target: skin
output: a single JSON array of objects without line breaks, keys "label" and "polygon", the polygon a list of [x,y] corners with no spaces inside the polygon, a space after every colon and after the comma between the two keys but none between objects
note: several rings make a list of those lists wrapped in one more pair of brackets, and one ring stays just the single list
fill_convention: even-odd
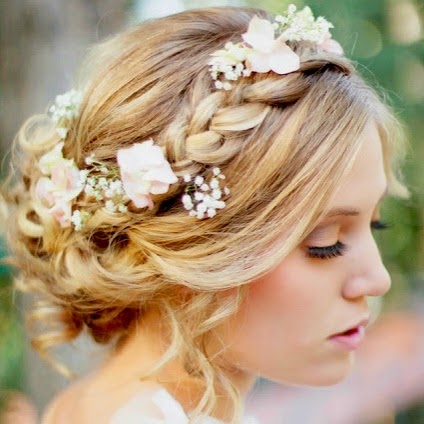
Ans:
[{"label": "skin", "polygon": [[[386,191],[387,182],[384,170],[380,139],[376,127],[370,123],[362,134],[365,139],[364,145],[350,173],[342,183],[330,207],[330,216],[319,223],[309,236],[270,273],[252,284],[246,301],[238,314],[224,326],[221,336],[224,346],[227,342],[230,346],[226,353],[226,361],[234,367],[240,384],[247,386],[247,382],[259,374],[279,382],[304,385],[330,385],[340,381],[350,372],[356,351],[348,351],[327,338],[332,335],[347,330],[370,316],[366,297],[383,295],[390,289],[390,278],[383,264],[371,231],[371,222],[379,219],[378,204]],[[334,245],[338,240],[349,246],[343,255],[328,259],[316,259],[307,256],[308,248]]]},{"label": "skin", "polygon": [[[371,222],[379,219],[378,205],[387,187],[380,139],[376,128],[371,122],[363,132],[364,144],[351,171],[343,181],[330,206],[332,214],[319,223],[309,236],[271,272],[251,285],[244,303],[238,312],[215,331],[209,345],[212,354],[220,352],[217,357],[242,393],[246,393],[259,375],[284,383],[307,385],[330,385],[341,381],[351,369],[356,352],[347,350],[328,339],[331,335],[347,330],[369,316],[367,297],[384,295],[390,289],[390,278],[382,262],[370,228]],[[187,377],[180,363],[172,362],[159,372],[156,381],[141,382],[136,376],[153,366],[166,348],[165,336],[157,324],[161,318],[153,310],[136,325],[136,330],[123,347],[96,371],[61,394],[50,408],[43,423],[56,422],[106,422],[115,411],[141,390],[161,383],[178,400],[186,411],[193,409],[200,398],[201,386]],[[334,245],[338,240],[349,246],[343,255],[327,259],[310,258],[307,253],[309,248]],[[219,398],[217,406],[212,415],[225,421],[228,404],[226,399]]]}]

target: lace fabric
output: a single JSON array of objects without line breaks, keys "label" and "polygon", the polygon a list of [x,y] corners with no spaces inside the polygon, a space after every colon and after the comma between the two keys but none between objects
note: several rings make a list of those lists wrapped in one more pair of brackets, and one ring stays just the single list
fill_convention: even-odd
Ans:
[{"label": "lace fabric", "polygon": [[[172,397],[166,389],[162,388],[146,391],[137,394],[114,414],[110,422],[112,424],[225,424],[225,423],[209,416],[204,415],[190,421],[183,409],[176,399]],[[257,420],[252,417],[245,417],[241,424],[259,424]]]}]

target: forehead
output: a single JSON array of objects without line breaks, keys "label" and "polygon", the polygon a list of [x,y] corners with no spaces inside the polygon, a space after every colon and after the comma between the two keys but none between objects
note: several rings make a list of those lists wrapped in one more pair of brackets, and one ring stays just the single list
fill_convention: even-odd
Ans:
[{"label": "forehead", "polygon": [[376,204],[385,191],[387,185],[387,181],[384,168],[384,164],[381,141],[376,125],[372,122],[368,123],[360,137],[363,138],[361,149],[349,173],[342,181],[339,189],[331,205],[332,208],[340,208],[347,207],[357,208],[361,210],[366,210]]}]

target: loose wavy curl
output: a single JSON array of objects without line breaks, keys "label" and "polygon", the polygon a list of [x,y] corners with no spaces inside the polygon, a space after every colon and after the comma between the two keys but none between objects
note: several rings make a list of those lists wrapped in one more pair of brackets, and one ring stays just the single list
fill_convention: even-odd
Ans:
[{"label": "loose wavy curl", "polygon": [[[238,422],[241,412],[238,392],[204,348],[207,335],[228,317],[237,311],[248,284],[272,269],[305,238],[326,210],[342,179],[349,172],[363,141],[360,135],[368,121],[373,120],[379,129],[391,195],[405,196],[407,191],[399,180],[398,163],[403,149],[398,124],[390,109],[356,72],[352,63],[345,57],[327,53],[308,43],[289,43],[302,60],[299,71],[282,76],[269,72],[239,79],[228,92],[214,89],[207,65],[211,53],[221,48],[228,41],[239,41],[253,15],[272,19],[261,9],[228,7],[193,10],[143,23],[94,47],[87,58],[76,87],[85,92],[81,112],[66,139],[63,153],[83,168],[85,156],[94,153],[101,161],[114,162],[116,150],[151,137],[164,149],[176,175],[200,174],[213,166],[220,166],[232,191],[225,208],[212,219],[199,221],[187,214],[180,201],[184,188],[182,183],[172,185],[169,193],[156,197],[154,209],[116,216],[85,199],[78,201],[86,208],[97,211],[81,233],[61,227],[46,211],[33,192],[40,173],[35,163],[58,141],[51,121],[46,114],[33,117],[19,130],[13,169],[2,191],[9,211],[6,227],[11,262],[19,269],[15,286],[20,290],[37,295],[38,302],[29,317],[34,322],[43,322],[48,326],[32,340],[33,347],[45,358],[55,345],[73,340],[82,331],[88,331],[97,342],[115,344],[127,337],[129,325],[139,319],[151,308],[159,308],[170,327],[172,338],[168,351],[150,375],[181,354],[190,372],[205,383],[203,396],[195,412],[209,413],[215,405],[218,386],[234,403],[234,422]],[[229,288],[238,288],[227,302],[220,301],[219,292]],[[183,286],[190,299],[183,303],[178,295]]]}]

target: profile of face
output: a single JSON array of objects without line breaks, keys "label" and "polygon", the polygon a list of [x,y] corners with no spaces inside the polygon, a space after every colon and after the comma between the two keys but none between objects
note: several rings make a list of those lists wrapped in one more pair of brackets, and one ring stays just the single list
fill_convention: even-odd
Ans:
[{"label": "profile of face", "polygon": [[224,360],[244,375],[259,375],[283,383],[306,385],[330,385],[341,381],[350,372],[355,352],[355,341],[331,337],[364,323],[369,317],[367,296],[381,296],[389,290],[390,278],[382,262],[371,231],[373,223],[379,220],[378,205],[385,193],[387,184],[379,135],[374,124],[369,123],[362,135],[365,139],[360,152],[350,172],[340,185],[330,206],[330,212],[295,250],[290,253],[276,268],[259,280],[251,283],[247,296],[240,309],[221,329],[220,336],[227,347]]}]

